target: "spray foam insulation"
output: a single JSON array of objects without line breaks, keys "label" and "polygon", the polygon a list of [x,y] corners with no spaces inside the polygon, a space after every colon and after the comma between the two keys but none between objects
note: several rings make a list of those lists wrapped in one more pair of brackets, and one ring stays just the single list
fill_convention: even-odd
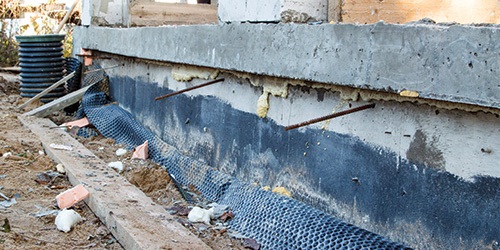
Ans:
[{"label": "spray foam insulation", "polygon": [[211,79],[215,79],[219,74],[219,70],[215,69],[195,66],[181,65],[177,65],[172,67],[172,77],[177,81],[190,81],[195,78],[204,79],[206,80]]}]

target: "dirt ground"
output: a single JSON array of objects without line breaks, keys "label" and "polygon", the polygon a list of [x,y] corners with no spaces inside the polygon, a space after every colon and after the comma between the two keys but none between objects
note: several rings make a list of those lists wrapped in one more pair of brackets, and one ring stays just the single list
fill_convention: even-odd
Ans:
[{"label": "dirt ground", "polygon": [[[50,212],[57,210],[55,198],[61,192],[72,187],[64,174],[58,174],[55,162],[44,153],[40,140],[22,125],[16,116],[43,104],[36,103],[22,110],[15,108],[27,100],[19,95],[19,79],[17,75],[0,72],[0,196],[4,195],[10,200],[0,197],[0,249],[44,249],[48,247],[52,249],[124,249],[120,245],[84,202],[78,203],[74,208],[85,220],[68,233],[58,231],[54,223],[55,214]],[[161,205],[176,217],[179,222],[204,241],[212,249],[245,249],[245,240],[232,238],[221,221],[213,221],[210,227],[204,224],[187,222],[187,213],[192,205],[185,202],[166,172],[153,162],[146,160],[130,160],[132,151],[118,157],[115,152],[123,145],[116,145],[114,140],[100,136],[89,138],[76,138],[105,162],[122,161],[125,167],[124,176],[133,184],[137,186],[156,203]],[[61,111],[53,114],[50,118],[57,124],[74,119]],[[255,245],[248,248],[255,249]]]}]

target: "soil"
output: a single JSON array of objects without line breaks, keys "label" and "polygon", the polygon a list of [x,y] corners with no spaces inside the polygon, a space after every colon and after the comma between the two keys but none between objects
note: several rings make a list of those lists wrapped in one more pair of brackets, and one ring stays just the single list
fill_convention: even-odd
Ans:
[{"label": "soil", "polygon": [[[7,206],[2,206],[5,199],[0,197],[0,249],[43,249],[49,247],[53,249],[123,249],[122,247],[84,202],[79,202],[74,208],[85,220],[77,225],[68,233],[58,231],[54,223],[55,215],[36,216],[42,212],[56,210],[55,196],[72,186],[64,174],[57,176],[56,163],[44,153],[40,140],[22,125],[16,116],[43,104],[35,103],[22,110],[15,108],[27,100],[19,95],[19,79],[18,75],[0,72],[0,192],[17,203]],[[131,160],[132,151],[128,151],[125,155],[117,156],[115,152],[124,146],[115,144],[114,140],[100,136],[88,138],[75,137],[83,144],[105,162],[122,161],[125,168],[123,174],[130,182],[138,187],[156,203],[165,207],[165,209],[176,216],[178,221],[205,242],[212,249],[245,249],[244,240],[231,237],[221,221],[213,221],[211,226],[198,223],[190,223],[187,219],[187,213],[193,205],[185,202],[166,171],[156,164],[148,160]],[[53,114],[50,118],[58,125],[74,119],[61,111]],[[199,206],[209,203],[200,197],[195,197],[200,200]]]}]

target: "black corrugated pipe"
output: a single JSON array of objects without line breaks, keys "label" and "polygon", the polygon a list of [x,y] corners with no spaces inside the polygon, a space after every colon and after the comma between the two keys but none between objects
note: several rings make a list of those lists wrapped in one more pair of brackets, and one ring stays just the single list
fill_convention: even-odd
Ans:
[{"label": "black corrugated pipe", "polygon": [[[32,97],[39,93],[59,80],[64,76],[64,65],[62,41],[66,35],[49,34],[51,35],[20,36],[16,36],[16,39],[19,43],[19,59],[21,70],[21,80],[20,91],[22,97]],[[62,86],[55,89],[51,92],[43,96],[40,100],[45,103],[49,102],[65,94],[65,88]]]}]

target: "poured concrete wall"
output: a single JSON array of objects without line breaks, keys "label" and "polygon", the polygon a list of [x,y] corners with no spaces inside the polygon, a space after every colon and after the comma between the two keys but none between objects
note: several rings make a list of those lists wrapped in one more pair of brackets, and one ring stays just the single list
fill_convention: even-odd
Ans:
[{"label": "poured concrete wall", "polygon": [[77,29],[75,34],[82,38],[82,46],[92,49],[133,57],[210,67],[258,74],[326,83],[398,94],[404,90],[412,90],[418,92],[421,98],[477,105],[487,107],[500,108],[500,58],[498,54],[500,50],[500,28],[496,26],[474,27],[426,25],[390,25],[379,23],[371,25],[320,25],[316,26],[291,24],[247,24],[180,26],[123,29],[101,28],[87,28]]},{"label": "poured concrete wall", "polygon": [[[500,231],[500,170],[498,166],[500,147],[500,119],[498,115],[498,75],[490,73],[499,71],[498,46],[494,41],[498,33],[495,27],[398,26],[381,24],[360,26],[348,25],[307,26],[303,25],[249,25],[240,25],[147,28],[139,29],[80,28],[75,30],[76,48],[82,47],[118,55],[115,59],[101,62],[105,66],[124,64],[122,68],[109,70],[112,97],[146,126],[183,153],[241,179],[258,185],[283,186],[292,191],[292,196],[354,224],[420,249],[488,248],[498,246]],[[375,108],[296,130],[285,131],[284,126],[367,103],[376,103]],[[160,101],[154,101],[154,97],[201,83],[215,76],[226,78],[224,82]],[[402,97],[397,94],[404,89],[415,90],[428,99]],[[257,116],[257,109],[268,108],[264,118]],[[268,101],[259,106],[258,101],[263,95]]]}]

